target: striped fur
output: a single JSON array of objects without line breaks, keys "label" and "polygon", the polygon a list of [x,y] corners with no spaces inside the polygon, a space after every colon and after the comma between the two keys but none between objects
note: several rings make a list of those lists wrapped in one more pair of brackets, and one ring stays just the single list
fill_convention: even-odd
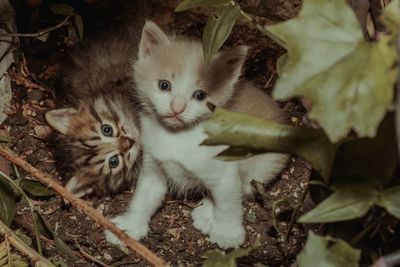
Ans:
[{"label": "striped fur", "polygon": [[[60,108],[46,113],[46,120],[55,131],[49,139],[59,172],[68,182],[66,187],[78,196],[82,196],[93,192],[99,195],[118,192],[123,187],[131,185],[138,173],[141,160],[141,150],[139,134],[139,122],[137,116],[140,110],[133,94],[134,85],[130,75],[130,67],[134,59],[126,55],[135,55],[136,43],[134,34],[114,34],[107,37],[99,37],[86,43],[72,51],[68,62],[63,68],[57,94]],[[106,126],[112,127],[112,135],[108,136],[101,129]],[[117,158],[118,164],[112,168],[111,159]]]}]

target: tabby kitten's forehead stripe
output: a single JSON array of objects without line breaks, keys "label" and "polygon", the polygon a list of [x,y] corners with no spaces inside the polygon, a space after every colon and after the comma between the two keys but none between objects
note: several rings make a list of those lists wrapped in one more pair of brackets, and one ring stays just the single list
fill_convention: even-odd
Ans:
[{"label": "tabby kitten's forehead stripe", "polygon": [[[136,125],[135,117],[131,115],[136,111],[124,102],[122,97],[99,97],[88,103],[81,103],[77,109],[73,112],[64,112],[64,116],[69,116],[68,122],[69,122],[65,135],[58,134],[57,141],[60,142],[57,146],[62,147],[61,151],[55,153],[58,162],[66,176],[75,177],[73,181],[75,185],[72,189],[77,192],[93,187],[95,192],[102,194],[109,192],[116,192],[123,183],[131,183],[136,174],[134,169],[138,167],[138,163],[140,156],[139,130]],[[57,122],[51,120],[51,111],[46,117],[48,121],[53,128],[57,129]],[[108,132],[103,132],[106,127]]]},{"label": "tabby kitten's forehead stripe", "polygon": [[134,96],[134,85],[131,75],[132,62],[136,59],[132,51],[137,51],[137,36],[141,28],[131,25],[127,28],[119,27],[115,30],[85,41],[70,52],[70,56],[63,67],[56,93],[57,99],[68,107],[51,111],[46,114],[46,121],[56,130],[50,140],[53,146],[53,151],[60,174],[69,180],[67,188],[80,196],[93,192],[103,194],[120,190],[122,185],[130,185],[137,176],[141,160],[141,148],[139,134],[139,128],[140,124],[138,118],[139,106]]}]

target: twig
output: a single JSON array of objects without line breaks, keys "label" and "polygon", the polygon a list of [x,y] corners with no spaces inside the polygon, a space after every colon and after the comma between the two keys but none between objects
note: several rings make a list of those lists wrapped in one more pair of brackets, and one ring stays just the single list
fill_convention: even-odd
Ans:
[{"label": "twig", "polygon": [[292,214],[291,220],[290,221],[289,226],[285,235],[284,240],[285,241],[287,241],[289,235],[297,219],[299,213],[304,204],[304,202],[308,193],[308,183],[304,190],[300,200]]},{"label": "twig", "polygon": [[[23,229],[27,231],[32,232],[33,230],[33,226],[26,222],[17,218],[13,218],[13,223],[17,224],[19,226]],[[42,235],[40,235],[40,239],[45,242],[50,246],[54,248],[56,248],[55,242],[53,240],[49,239]],[[82,254],[80,252],[72,250],[74,254],[75,255],[83,260],[86,260]]]},{"label": "twig", "polygon": [[63,21],[58,24],[54,26],[43,30],[36,33],[0,33],[0,37],[6,37],[4,36],[11,37],[35,37],[33,38],[39,37],[45,34],[55,30],[61,27],[68,21],[71,16],[67,16]]},{"label": "twig", "polygon": [[355,245],[359,242],[375,228],[381,221],[386,215],[386,213],[384,212],[377,217],[369,224],[365,227],[363,228],[361,232],[351,239],[350,244],[354,246]]},{"label": "twig", "polygon": [[106,264],[99,260],[95,258],[91,255],[85,251],[83,249],[75,239],[74,240],[75,244],[78,248],[82,256],[99,265],[105,267],[111,267],[111,266]]},{"label": "twig", "polygon": [[7,237],[10,243],[19,251],[28,257],[35,262],[38,263],[43,264],[39,266],[41,266],[48,267],[46,266],[52,267],[56,267],[49,260],[42,256],[37,252],[23,242],[19,237],[14,234],[12,230],[8,227],[0,220],[0,232]]},{"label": "twig", "polygon": [[276,208],[284,204],[289,203],[289,201],[285,199],[281,199],[276,201],[275,201],[272,206],[272,224],[275,229],[278,233],[281,239],[285,238],[281,230],[279,229],[277,216],[276,212]]},{"label": "twig", "polygon": [[258,30],[263,33],[283,47],[286,47],[285,42],[269,31],[263,26],[256,22],[256,20],[254,16],[248,13],[247,13],[241,9],[240,10],[240,14],[241,16],[247,24],[251,24],[252,25]]},{"label": "twig", "polygon": [[48,174],[46,174],[34,167],[14,153],[7,147],[0,145],[0,155],[17,165],[30,174],[38,179],[38,180],[54,190],[70,202],[73,206],[82,211],[90,217],[97,223],[108,229],[132,250],[141,256],[150,263],[156,266],[168,266],[168,264],[146,247],[139,242],[129,237],[125,232],[118,228],[102,215],[97,212],[94,208],[88,206],[86,202],[72,194],[57,182],[55,178]]}]

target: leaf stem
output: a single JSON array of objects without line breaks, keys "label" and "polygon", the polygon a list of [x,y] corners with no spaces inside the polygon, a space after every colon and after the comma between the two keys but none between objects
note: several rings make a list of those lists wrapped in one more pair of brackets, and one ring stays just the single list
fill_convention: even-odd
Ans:
[{"label": "leaf stem", "polygon": [[66,16],[63,21],[56,25],[43,30],[35,33],[0,33],[0,37],[35,37],[33,38],[39,37],[45,34],[55,30],[62,27],[69,19],[72,16]]},{"label": "leaf stem", "polygon": [[289,235],[297,219],[299,213],[303,206],[307,195],[309,190],[309,185],[307,184],[304,190],[300,200],[293,212],[291,218],[288,229],[285,235],[284,240],[285,241],[287,241]]},{"label": "leaf stem", "polygon": [[256,29],[263,33],[276,42],[281,46],[285,48],[286,47],[287,47],[284,41],[279,38],[271,32],[264,26],[257,23],[255,17],[252,15],[246,12],[242,9],[240,7],[240,14],[246,23],[251,24],[256,27]]},{"label": "leaf stem", "polygon": [[0,176],[6,179],[24,198],[27,202],[29,206],[31,213],[33,221],[37,246],[38,251],[40,255],[42,255],[42,251],[40,239],[40,234],[38,228],[38,227],[35,216],[34,215],[35,212],[38,212],[36,208],[30,200],[30,199],[24,191],[15,183],[13,179],[12,179],[7,175],[1,171],[0,172]]}]

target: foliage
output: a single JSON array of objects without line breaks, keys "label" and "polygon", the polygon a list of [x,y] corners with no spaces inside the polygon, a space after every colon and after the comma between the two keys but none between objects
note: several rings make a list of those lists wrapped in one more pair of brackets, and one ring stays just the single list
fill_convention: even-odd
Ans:
[{"label": "foliage", "polygon": [[11,253],[9,245],[8,247],[5,240],[4,242],[0,243],[0,267],[26,267],[29,265],[28,264],[22,261],[18,255]]},{"label": "foliage", "polygon": [[9,226],[11,223],[13,219],[15,213],[15,209],[16,203],[15,194],[11,186],[6,182],[0,179],[0,218],[5,224]]},{"label": "foliage", "polygon": [[23,196],[23,198],[29,205],[32,215],[34,226],[36,240],[36,244],[40,254],[41,252],[40,234],[49,239],[54,241],[55,246],[63,253],[75,259],[76,257],[73,252],[65,242],[56,235],[47,225],[44,219],[37,208],[35,207],[27,193],[34,197],[47,197],[55,195],[54,191],[42,185],[41,183],[25,178],[24,174],[20,172],[18,168],[14,166],[14,170],[15,180],[0,171],[0,195],[0,201],[3,205],[0,206],[0,219],[8,225],[10,225],[13,219],[15,211],[15,207],[18,196]]},{"label": "foliage", "polygon": [[298,261],[299,267],[318,267],[322,266],[327,267],[334,267],[338,266],[345,267],[357,267],[360,259],[361,251],[350,246],[343,240],[329,237],[322,237],[317,235],[312,232],[309,232],[308,239],[302,252],[298,257]]},{"label": "foliage", "polygon": [[[311,175],[311,193],[320,204],[299,219],[301,223],[314,223],[341,222],[343,232],[347,229],[344,221],[375,216],[360,233],[347,234],[352,243],[367,239],[383,228],[387,221],[395,221],[394,225],[399,224],[400,214],[400,182],[396,174],[398,167],[398,157],[395,122],[394,117],[390,112],[394,98],[394,86],[399,72],[397,43],[400,26],[400,0],[393,0],[383,11],[382,20],[389,31],[377,34],[379,38],[371,42],[365,40],[357,18],[345,0],[304,0],[303,8],[297,17],[284,22],[268,26],[259,25],[253,15],[244,12],[235,1],[227,3],[221,1],[219,8],[226,10],[235,6],[240,9],[238,17],[232,17],[225,27],[229,30],[238,18],[254,26],[286,49],[288,53],[280,58],[276,64],[279,77],[273,92],[275,99],[285,100],[292,97],[309,97],[312,101],[312,106],[307,115],[321,126],[321,130],[306,129],[283,125],[219,108],[213,108],[213,115],[204,127],[208,137],[202,145],[228,145],[227,149],[216,156],[225,160],[236,160],[267,152],[285,152],[300,156],[310,162],[316,172]],[[306,247],[298,259],[299,266],[358,266],[360,251],[353,249],[342,240],[310,234]],[[213,33],[222,25],[210,24],[211,17],[203,34],[203,45],[208,58],[218,51],[230,33],[224,30],[219,38],[213,38]],[[208,7],[214,15],[216,7],[209,1],[187,0],[180,4],[184,9],[201,6]],[[330,223],[324,227],[329,233]],[[390,215],[388,220],[379,220]]]},{"label": "foliage", "polygon": [[[364,40],[360,26],[353,12],[344,0],[332,1],[308,0],[304,2],[303,9],[297,17],[288,21],[267,27],[270,32],[285,44],[285,47],[288,51],[288,59],[281,72],[281,76],[276,85],[273,95],[276,99],[285,99],[296,96],[307,96],[312,98],[313,104],[309,117],[319,122],[332,142],[336,142],[347,136],[350,130],[354,129],[360,137],[374,137],[379,124],[393,101],[393,86],[396,80],[397,70],[392,67],[396,59],[395,48],[388,44],[389,37],[382,37],[379,41],[372,43]],[[364,114],[369,114],[367,118]]]},{"label": "foliage", "polygon": [[207,260],[204,262],[203,267],[236,267],[236,259],[237,259],[244,256],[248,256],[253,250],[257,249],[260,245],[259,241],[257,240],[254,244],[247,248],[239,248],[235,249],[228,253],[223,252],[218,250],[214,250],[207,252],[206,257],[207,255]]},{"label": "foliage", "polygon": [[209,137],[201,145],[229,145],[230,147],[218,155],[219,158],[224,159],[235,160],[267,152],[288,152],[302,157],[308,160],[324,179],[328,179],[330,173],[330,169],[338,146],[330,143],[323,131],[319,130],[302,128],[295,127],[261,119],[253,116],[231,111],[221,108],[216,108],[211,117],[207,122],[204,128]]}]

